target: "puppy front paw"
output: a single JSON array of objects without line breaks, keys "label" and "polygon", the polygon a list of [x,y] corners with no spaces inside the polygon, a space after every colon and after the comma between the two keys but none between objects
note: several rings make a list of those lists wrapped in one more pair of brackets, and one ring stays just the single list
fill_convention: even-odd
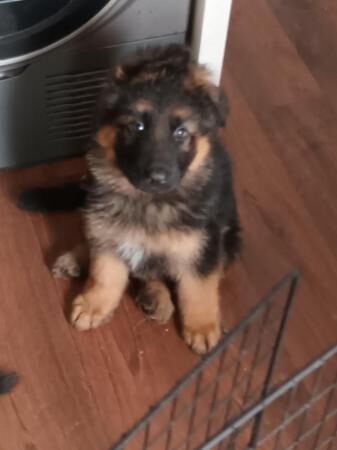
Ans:
[{"label": "puppy front paw", "polygon": [[77,296],[73,302],[71,315],[70,320],[73,326],[79,330],[84,331],[96,328],[102,325],[107,322],[110,318],[113,312],[114,311],[107,307],[106,302],[91,296],[86,296],[86,294],[82,294]]},{"label": "puppy front paw", "polygon": [[221,328],[219,323],[210,323],[196,328],[192,328],[185,326],[183,330],[183,336],[185,341],[190,347],[194,352],[201,355],[206,353],[210,350],[215,347],[219,340],[221,336]]}]

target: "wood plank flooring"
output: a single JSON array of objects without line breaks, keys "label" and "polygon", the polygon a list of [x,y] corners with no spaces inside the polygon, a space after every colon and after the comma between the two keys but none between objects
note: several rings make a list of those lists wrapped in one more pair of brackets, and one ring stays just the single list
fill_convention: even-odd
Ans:
[{"label": "wood plank flooring", "polygon": [[[234,4],[223,78],[223,85],[230,99],[231,112],[224,138],[234,164],[237,195],[244,233],[244,246],[241,258],[229,272],[222,289],[225,327],[230,329],[282,275],[296,265],[302,270],[302,281],[286,337],[276,378],[284,378],[337,340],[337,58],[337,8],[334,0],[234,0]],[[12,395],[0,399],[0,450],[105,450],[155,402],[198,360],[183,344],[173,323],[164,328],[145,320],[128,296],[109,324],[91,333],[79,333],[71,328],[64,317],[70,300],[80,288],[80,282],[54,281],[48,270],[49,261],[78,240],[81,225],[77,214],[47,216],[25,214],[13,206],[12,195],[24,186],[52,183],[81,175],[84,166],[81,159],[0,173],[0,366],[16,369],[22,380]]]}]

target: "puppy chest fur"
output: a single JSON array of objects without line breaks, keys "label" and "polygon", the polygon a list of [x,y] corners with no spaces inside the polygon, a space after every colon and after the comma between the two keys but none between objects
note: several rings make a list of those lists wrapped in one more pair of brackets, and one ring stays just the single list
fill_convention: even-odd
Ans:
[{"label": "puppy chest fur", "polygon": [[173,206],[164,204],[157,206],[151,203],[143,203],[139,200],[124,199],[124,203],[117,194],[115,204],[109,195],[110,203],[104,205],[100,202],[100,209],[95,202],[94,207],[88,209],[86,216],[87,235],[93,252],[114,252],[129,268],[131,273],[145,278],[169,276],[176,277],[181,273],[196,264],[205,244],[206,236],[202,230],[189,228],[181,229],[172,225],[172,220],[177,217],[178,213]]}]

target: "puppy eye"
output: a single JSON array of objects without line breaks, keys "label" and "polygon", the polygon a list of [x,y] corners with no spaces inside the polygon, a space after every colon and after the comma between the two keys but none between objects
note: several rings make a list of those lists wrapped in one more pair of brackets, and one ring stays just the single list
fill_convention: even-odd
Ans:
[{"label": "puppy eye", "polygon": [[189,133],[187,129],[183,126],[180,126],[174,130],[173,135],[176,140],[182,140],[186,139],[189,135]]},{"label": "puppy eye", "polygon": [[135,124],[135,128],[137,132],[141,132],[145,130],[145,124],[143,122],[139,121],[138,120]]}]

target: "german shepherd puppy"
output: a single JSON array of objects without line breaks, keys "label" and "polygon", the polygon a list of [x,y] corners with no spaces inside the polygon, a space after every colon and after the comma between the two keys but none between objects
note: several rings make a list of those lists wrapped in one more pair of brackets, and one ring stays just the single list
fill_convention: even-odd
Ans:
[{"label": "german shepherd puppy", "polygon": [[[78,276],[80,259],[83,266],[88,256],[88,278],[82,293],[73,302],[71,323],[80,330],[95,328],[106,322],[120,303],[130,276],[140,281],[139,302],[143,309],[157,321],[163,323],[169,320],[175,308],[170,285],[174,287],[185,342],[196,352],[202,354],[216,345],[221,335],[218,287],[223,269],[232,259],[239,247],[239,224],[232,184],[230,161],[219,140],[217,132],[224,125],[227,108],[204,68],[192,62],[188,49],[182,46],[173,45],[164,48],[148,50],[132,61],[116,68],[99,108],[97,130],[92,148],[87,155],[89,177],[85,186],[85,203],[83,211],[87,247],[81,246],[57,260],[53,270],[56,275]],[[80,204],[84,192],[76,187]],[[46,201],[52,192],[47,190]]]}]

